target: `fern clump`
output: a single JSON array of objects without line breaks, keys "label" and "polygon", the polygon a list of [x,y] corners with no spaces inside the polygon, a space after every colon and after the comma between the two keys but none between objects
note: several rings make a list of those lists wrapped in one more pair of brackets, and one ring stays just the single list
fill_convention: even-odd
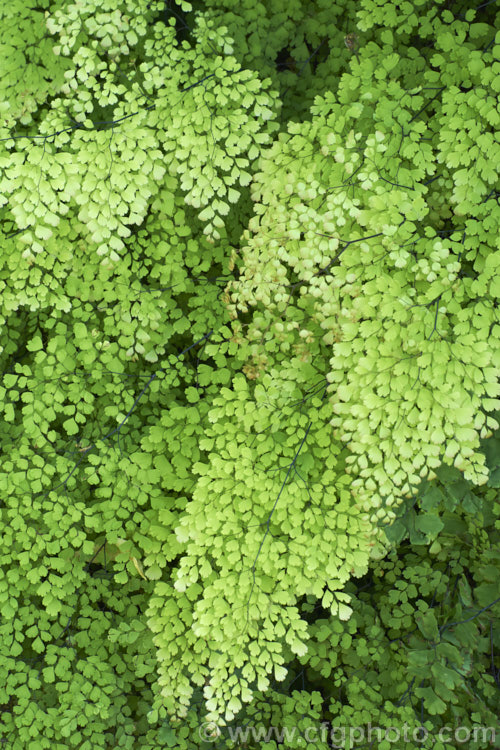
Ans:
[{"label": "fern clump", "polygon": [[42,0],[31,9],[16,1],[0,10],[0,47],[7,64],[0,85],[0,450],[0,522],[3,541],[0,564],[0,741],[15,750],[123,748],[293,748],[367,745],[453,749],[466,738],[469,748],[490,748],[498,730],[499,420],[499,63],[498,10],[489,2],[463,12],[452,3],[255,2]]}]

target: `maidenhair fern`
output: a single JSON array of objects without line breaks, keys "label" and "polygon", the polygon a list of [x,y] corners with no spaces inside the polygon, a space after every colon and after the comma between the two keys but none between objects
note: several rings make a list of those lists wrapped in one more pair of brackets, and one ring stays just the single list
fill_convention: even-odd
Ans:
[{"label": "maidenhair fern", "polygon": [[[123,748],[325,748],[360,743],[363,726],[407,730],[396,746],[452,749],[460,736],[436,737],[446,727],[469,732],[468,748],[487,748],[498,729],[499,421],[499,63],[498,12],[491,2],[463,11],[450,2],[271,3],[42,0],[35,9],[13,2],[0,11],[0,45],[5,63],[0,96],[0,446],[1,450],[0,741],[14,749]],[[387,735],[376,739],[381,750],[392,745]]]}]

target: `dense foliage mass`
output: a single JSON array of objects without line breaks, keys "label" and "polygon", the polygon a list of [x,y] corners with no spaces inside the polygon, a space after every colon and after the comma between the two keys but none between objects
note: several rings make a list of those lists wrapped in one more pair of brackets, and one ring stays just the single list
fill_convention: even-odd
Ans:
[{"label": "dense foliage mass", "polygon": [[[499,746],[500,425],[499,206],[500,41],[498,9],[489,1],[469,10],[459,2],[289,1],[40,0],[35,8],[17,0],[0,7],[1,88],[0,107],[0,444],[1,448],[0,743],[13,750],[207,748],[348,748],[348,733],[368,725],[408,729],[396,747],[450,750],[464,742],[451,730],[461,726],[470,748]],[[248,728],[290,728],[286,738],[248,732]],[[354,746],[387,749],[395,744],[384,736]]]}]

